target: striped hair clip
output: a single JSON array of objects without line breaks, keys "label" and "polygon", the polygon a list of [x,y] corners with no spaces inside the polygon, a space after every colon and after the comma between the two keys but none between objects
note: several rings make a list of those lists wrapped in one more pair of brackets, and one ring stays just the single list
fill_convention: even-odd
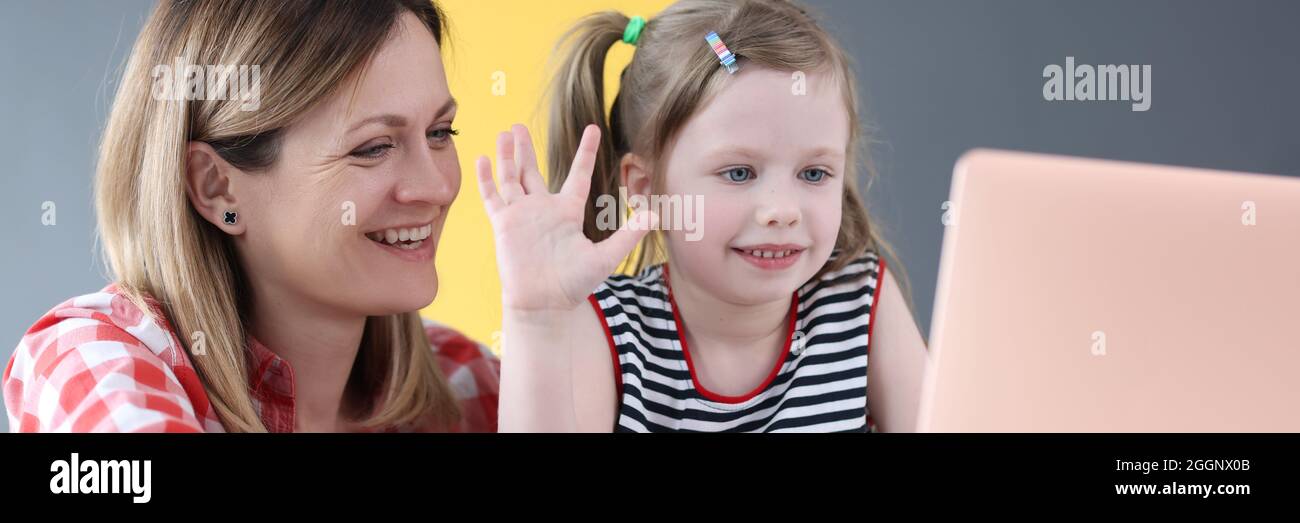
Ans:
[{"label": "striped hair clip", "polygon": [[706,35],[705,39],[719,59],[722,65],[726,67],[728,73],[733,74],[740,70],[736,62],[736,56],[728,50],[726,46],[721,40],[716,32],[711,31]]}]

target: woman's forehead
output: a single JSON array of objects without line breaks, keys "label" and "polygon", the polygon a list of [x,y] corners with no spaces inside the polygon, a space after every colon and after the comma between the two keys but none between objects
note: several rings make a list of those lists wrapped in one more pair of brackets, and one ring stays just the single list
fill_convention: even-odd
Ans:
[{"label": "woman's forehead", "polygon": [[384,115],[398,116],[387,120],[427,125],[432,118],[454,105],[448,86],[439,45],[427,28],[413,14],[405,13],[393,33],[369,60],[322,104],[302,118],[303,126],[314,131],[338,134],[355,128],[363,122]]}]

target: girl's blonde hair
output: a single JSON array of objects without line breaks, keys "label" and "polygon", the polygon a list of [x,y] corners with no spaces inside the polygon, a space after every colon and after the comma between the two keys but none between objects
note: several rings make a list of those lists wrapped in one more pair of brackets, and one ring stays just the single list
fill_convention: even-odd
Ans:
[{"label": "girl's blonde hair", "polygon": [[[868,187],[876,175],[868,160],[867,133],[862,127],[851,59],[825,30],[820,27],[806,9],[793,2],[781,0],[680,0],[646,22],[639,36],[632,61],[622,72],[618,92],[606,118],[603,80],[605,56],[610,47],[621,40],[630,18],[609,10],[582,18],[561,40],[557,50],[562,58],[551,86],[551,113],[548,133],[549,181],[552,191],[558,190],[568,173],[584,127],[594,122],[602,132],[583,232],[595,242],[613,234],[596,227],[596,199],[603,195],[618,198],[620,161],[625,154],[634,153],[653,162],[663,154],[680,128],[719,91],[726,73],[703,36],[714,30],[743,66],[759,66],[785,72],[825,73],[840,86],[849,118],[850,138],[846,153],[846,179],[842,203],[843,215],[835,247],[839,254],[824,265],[816,276],[840,269],[871,248],[895,260],[894,251],[871,221],[856,184],[859,162],[866,173]],[[663,237],[656,233],[647,236],[630,270],[636,272],[665,258]],[[906,282],[905,273],[899,270],[899,281]]]},{"label": "girl's blonde hair", "polygon": [[[212,407],[228,432],[265,432],[250,395],[246,324],[250,293],[230,237],[200,216],[186,197],[186,150],[189,141],[208,142],[224,160],[244,171],[259,172],[275,163],[284,129],[358,73],[394,30],[402,13],[413,12],[441,44],[445,30],[443,13],[429,0],[263,2],[259,0],[163,0],[157,5],[138,38],[126,66],[101,145],[95,188],[99,232],[107,265],[126,296],[150,315],[154,299],[180,342],[193,361]],[[417,312],[369,318],[347,388],[356,393],[344,407],[366,427],[376,428],[426,422],[449,425],[459,416],[456,404],[436,361]],[[152,90],[156,65],[258,65],[261,73],[259,109],[251,111],[240,108],[247,100],[157,98]],[[191,333],[204,333],[204,352],[196,355],[190,348]]]}]

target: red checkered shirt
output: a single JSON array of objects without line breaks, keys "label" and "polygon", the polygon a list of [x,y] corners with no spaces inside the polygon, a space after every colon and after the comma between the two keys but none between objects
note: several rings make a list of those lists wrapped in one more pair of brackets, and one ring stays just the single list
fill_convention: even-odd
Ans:
[{"label": "red checkered shirt", "polygon": [[[13,354],[3,374],[3,390],[11,432],[225,432],[189,358],[166,321],[161,326],[128,300],[114,284],[101,291],[73,298],[51,309],[28,330]],[[462,410],[462,420],[451,430],[461,432],[496,432],[500,363],[487,349],[451,329],[425,320],[426,332],[439,364]],[[262,421],[270,432],[292,432],[294,427],[294,377],[288,362],[250,338],[250,390]],[[434,427],[390,427],[384,432],[425,432]]]}]

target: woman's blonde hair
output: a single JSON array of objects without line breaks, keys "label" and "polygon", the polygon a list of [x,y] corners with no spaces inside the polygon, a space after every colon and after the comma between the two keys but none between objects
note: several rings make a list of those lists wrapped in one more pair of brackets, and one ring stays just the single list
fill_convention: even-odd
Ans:
[{"label": "woman's blonde hair", "polygon": [[[605,56],[610,47],[622,39],[630,18],[610,10],[582,18],[561,40],[556,52],[562,57],[550,89],[551,108],[548,134],[549,182],[552,191],[558,190],[568,173],[584,127],[594,122],[602,132],[583,231],[595,242],[613,234],[596,226],[596,199],[603,195],[618,198],[620,160],[626,153],[635,153],[656,163],[686,121],[718,92],[726,73],[703,36],[714,30],[743,66],[751,64],[785,72],[825,73],[840,86],[849,117],[850,137],[846,152],[846,180],[842,201],[843,215],[835,247],[840,254],[827,262],[817,275],[840,269],[870,248],[895,260],[900,282],[907,281],[893,250],[870,218],[855,182],[861,165],[869,185],[876,176],[868,157],[867,134],[862,126],[851,59],[827,32],[822,29],[804,7],[786,0],[680,0],[646,22],[636,43],[635,56],[621,74],[620,85],[607,119],[603,84]],[[636,272],[666,257],[660,234],[648,234],[630,269]]]},{"label": "woman's blonde hair", "polygon": [[[250,293],[230,237],[199,215],[185,196],[187,142],[207,142],[228,163],[245,171],[258,172],[275,163],[284,129],[358,73],[394,30],[402,13],[413,12],[441,44],[445,30],[445,16],[431,0],[393,0],[366,2],[223,0],[163,0],[157,5],[138,38],[126,66],[103,137],[95,185],[99,232],[106,261],[121,289],[143,310],[152,313],[151,300],[156,302],[192,360],[212,406],[227,431],[258,432],[266,430],[252,402],[246,324]],[[346,409],[366,427],[378,428],[425,422],[449,425],[459,416],[456,404],[431,350],[417,311],[369,318],[347,388],[357,393],[347,400]],[[245,110],[248,100],[159,98],[153,90],[155,66],[162,65],[257,65],[260,69],[259,109]],[[204,352],[191,351],[191,333],[204,332]]]}]

